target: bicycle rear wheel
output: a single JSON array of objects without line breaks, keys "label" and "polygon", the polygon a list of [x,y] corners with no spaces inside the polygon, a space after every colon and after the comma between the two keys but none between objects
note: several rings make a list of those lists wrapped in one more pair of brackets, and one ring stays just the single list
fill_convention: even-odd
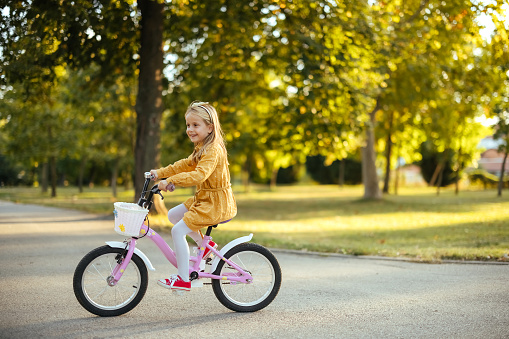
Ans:
[{"label": "bicycle rear wheel", "polygon": [[[271,303],[279,292],[281,281],[281,270],[278,261],[270,251],[264,247],[260,245],[252,243],[244,243],[236,246],[226,253],[225,257],[233,262],[252,275],[253,281],[247,284],[215,279],[212,280],[213,291],[220,302],[229,309],[239,312],[254,312],[262,309]],[[230,266],[222,259],[214,273],[216,275],[235,274],[240,275],[237,270]]]},{"label": "bicycle rear wheel", "polygon": [[142,259],[134,253],[121,278],[115,286],[109,286],[108,281],[119,260],[123,260],[122,255],[125,251],[119,248],[114,248],[107,246],[102,246],[91,251],[82,259],[76,268],[74,275],[73,284],[74,292],[78,301],[85,309],[94,314],[105,317],[112,316],[117,316],[128,312],[138,305],[146,291],[148,283],[148,276],[147,269]]}]

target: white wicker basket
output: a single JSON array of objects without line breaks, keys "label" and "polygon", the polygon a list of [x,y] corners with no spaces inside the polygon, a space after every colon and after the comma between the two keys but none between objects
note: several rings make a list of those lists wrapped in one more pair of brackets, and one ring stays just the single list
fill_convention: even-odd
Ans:
[{"label": "white wicker basket", "polygon": [[133,237],[138,237],[144,220],[147,214],[148,214],[148,210],[134,203],[116,202],[114,205],[115,225],[114,230],[118,233],[122,235]]}]

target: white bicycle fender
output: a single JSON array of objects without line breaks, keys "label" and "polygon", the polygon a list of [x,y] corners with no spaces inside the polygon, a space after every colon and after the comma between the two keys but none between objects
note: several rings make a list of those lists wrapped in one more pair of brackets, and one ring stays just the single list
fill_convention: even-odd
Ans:
[{"label": "white bicycle fender", "polygon": [[[248,242],[253,238],[253,234],[251,233],[250,235],[238,238],[230,242],[222,248],[219,252],[223,257],[229,250],[238,245],[242,243]],[[219,262],[221,259],[216,255],[212,263],[211,269],[210,271],[211,273],[215,271]]]},{"label": "white bicycle fender", "polygon": [[[135,248],[134,253],[138,255],[144,262],[149,270],[154,271],[155,271],[155,269],[149,259],[142,251],[137,248]],[[112,248],[119,248],[123,249],[125,248],[125,244],[124,242],[114,241],[109,241],[105,243]]]}]

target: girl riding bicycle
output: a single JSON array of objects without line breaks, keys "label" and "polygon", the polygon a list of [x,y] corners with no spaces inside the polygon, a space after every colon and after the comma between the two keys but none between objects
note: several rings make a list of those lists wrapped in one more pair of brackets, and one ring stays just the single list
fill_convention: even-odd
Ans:
[{"label": "girl riding bicycle", "polygon": [[[173,191],[176,186],[188,187],[196,186],[195,196],[188,199],[183,203],[171,209],[168,213],[168,218],[174,225],[171,231],[178,265],[178,275],[174,275],[167,279],[159,279],[158,284],[163,287],[174,290],[190,291],[191,287],[189,276],[189,249],[186,239],[187,234],[200,246],[202,239],[201,228],[227,221],[233,218],[237,211],[235,199],[231,187],[226,148],[223,138],[223,134],[215,108],[208,103],[194,101],[188,108],[185,115],[188,136],[195,146],[193,153],[187,158],[178,161],[171,165],[149,172],[156,178],[167,178],[158,184],[158,188],[163,191]],[[203,257],[208,257],[208,248]],[[209,244],[214,247],[214,243]]]}]

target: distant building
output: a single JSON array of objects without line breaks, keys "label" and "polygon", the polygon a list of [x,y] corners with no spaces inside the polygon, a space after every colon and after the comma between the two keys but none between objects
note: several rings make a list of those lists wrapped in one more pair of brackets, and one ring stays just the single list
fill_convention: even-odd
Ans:
[{"label": "distant building", "polygon": [[[492,174],[499,176],[501,171],[504,154],[498,151],[499,145],[503,144],[503,140],[494,140],[491,136],[483,139],[480,143],[479,147],[486,149],[481,155],[481,157],[478,161],[479,168],[483,169]],[[507,159],[504,173],[509,174],[509,159]]]},{"label": "distant building", "polygon": [[404,166],[400,169],[402,178],[401,179],[404,185],[408,185],[412,186],[417,185],[424,185],[426,184],[422,176],[420,167],[414,164],[410,164]]}]

